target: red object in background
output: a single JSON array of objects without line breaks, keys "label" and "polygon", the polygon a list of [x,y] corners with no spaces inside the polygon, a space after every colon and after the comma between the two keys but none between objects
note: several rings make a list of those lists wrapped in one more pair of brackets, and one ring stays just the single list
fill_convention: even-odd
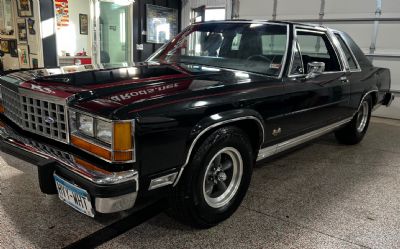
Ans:
[{"label": "red object in background", "polygon": [[76,64],[76,63],[79,59],[81,63],[79,64],[84,65],[88,65],[92,64],[92,59],[90,58],[75,58],[74,60],[74,64]]}]

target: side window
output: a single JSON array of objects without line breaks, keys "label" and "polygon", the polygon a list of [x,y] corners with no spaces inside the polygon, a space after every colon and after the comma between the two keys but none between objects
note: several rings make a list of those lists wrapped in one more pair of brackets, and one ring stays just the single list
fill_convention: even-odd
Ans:
[{"label": "side window", "polygon": [[349,48],[346,43],[345,43],[343,39],[339,34],[335,34],[341,46],[346,57],[346,59],[350,68],[350,70],[355,70],[359,69],[357,65],[356,61]]},{"label": "side window", "polygon": [[297,39],[302,59],[304,66],[305,72],[307,75],[307,67],[308,63],[313,62],[325,62],[325,71],[330,72],[341,71],[340,63],[333,47],[330,41],[325,33],[313,32],[301,31],[297,31]]}]

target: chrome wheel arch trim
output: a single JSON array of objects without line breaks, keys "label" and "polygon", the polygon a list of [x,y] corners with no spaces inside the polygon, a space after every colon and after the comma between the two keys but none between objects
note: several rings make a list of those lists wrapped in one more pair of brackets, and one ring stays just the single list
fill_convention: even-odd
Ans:
[{"label": "chrome wheel arch trim", "polygon": [[227,124],[245,120],[252,120],[257,122],[261,129],[262,133],[262,139],[260,147],[264,142],[265,134],[265,128],[262,121],[258,118],[254,116],[242,116],[244,117],[240,117],[222,121],[220,122],[215,123],[202,130],[195,138],[192,142],[187,153],[186,159],[184,164],[179,171],[178,177],[176,179],[173,185],[174,188],[178,183],[182,175],[184,170],[189,163],[193,150],[196,144],[203,135],[212,129]]},{"label": "chrome wheel arch trim", "polygon": [[[357,109],[353,115],[353,116],[357,114],[359,111],[361,107],[363,102],[367,96],[374,92],[379,93],[379,91],[375,89],[376,90],[371,90],[365,93],[361,99]],[[374,106],[371,106],[371,110],[375,109],[374,108]],[[378,104],[377,102],[375,105]],[[378,103],[378,98],[377,101]]]}]

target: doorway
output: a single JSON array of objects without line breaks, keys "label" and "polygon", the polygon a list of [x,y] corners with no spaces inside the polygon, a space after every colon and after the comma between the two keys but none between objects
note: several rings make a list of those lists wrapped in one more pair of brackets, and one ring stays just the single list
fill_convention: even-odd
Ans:
[{"label": "doorway", "polygon": [[94,43],[95,45],[93,49],[96,62],[100,67],[107,68],[113,67],[128,66],[133,63],[132,42],[132,15],[133,1],[129,0],[94,0],[95,9],[94,7],[95,16]]}]

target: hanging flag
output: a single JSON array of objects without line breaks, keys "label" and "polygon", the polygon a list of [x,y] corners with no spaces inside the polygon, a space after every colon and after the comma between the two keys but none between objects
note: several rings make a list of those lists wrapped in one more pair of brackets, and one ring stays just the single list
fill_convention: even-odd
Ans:
[{"label": "hanging flag", "polygon": [[67,27],[69,24],[69,17],[68,0],[55,0],[56,14],[57,28]]}]

